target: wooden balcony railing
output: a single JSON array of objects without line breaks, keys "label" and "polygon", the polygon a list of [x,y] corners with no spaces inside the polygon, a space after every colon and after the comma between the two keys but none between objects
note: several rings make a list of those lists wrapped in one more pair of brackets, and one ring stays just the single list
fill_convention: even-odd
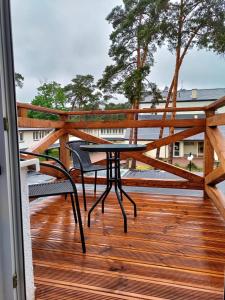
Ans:
[{"label": "wooden balcony railing", "polygon": [[[60,158],[65,165],[69,167],[70,160],[68,150],[64,147],[70,135],[77,137],[88,142],[101,143],[111,143],[108,141],[82,131],[82,129],[123,128],[141,128],[168,127],[183,128],[183,130],[173,135],[151,142],[147,143],[147,149],[141,153],[131,152],[122,154],[122,159],[131,158],[156,168],[176,175],[182,178],[181,180],[170,180],[138,178],[126,178],[122,179],[124,185],[164,188],[189,189],[203,190],[207,196],[212,199],[224,218],[225,218],[225,196],[218,189],[215,185],[225,180],[225,139],[218,126],[225,125],[225,114],[217,113],[216,115],[216,110],[225,106],[225,96],[208,106],[202,107],[146,109],[106,110],[69,112],[45,108],[22,103],[17,103],[18,111],[18,127],[41,128],[52,128],[54,131],[30,148],[29,151],[39,153],[43,152],[58,140],[60,141]],[[203,132],[205,133],[204,150],[204,176],[200,176],[191,172],[172,165],[160,160],[145,155],[146,152],[184,139]],[[131,116],[135,113],[156,113],[165,112],[197,112],[202,111],[206,114],[204,118],[199,119],[151,120],[134,120]],[[125,114],[125,120],[88,121],[78,120],[72,121],[70,116],[107,115],[114,115],[117,114]],[[59,120],[55,121],[35,119],[28,117],[28,110],[54,114],[59,116]],[[219,158],[220,163],[219,167],[214,170],[214,150]],[[86,177],[86,183],[94,183],[94,178]],[[105,178],[98,178],[98,183],[105,183]],[[97,163],[102,163],[105,161],[100,161]]]}]

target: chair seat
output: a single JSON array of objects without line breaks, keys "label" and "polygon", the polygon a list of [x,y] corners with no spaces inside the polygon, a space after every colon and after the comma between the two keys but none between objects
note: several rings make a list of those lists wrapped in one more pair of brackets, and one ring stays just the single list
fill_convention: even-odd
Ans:
[{"label": "chair seat", "polygon": [[[102,170],[106,170],[106,167],[102,165],[97,165],[91,164],[93,165],[86,165],[88,166],[83,165],[83,171],[86,172],[98,171]],[[73,168],[78,169],[80,170],[80,165],[77,165]]]},{"label": "chair seat", "polygon": [[29,185],[29,197],[35,197],[50,196],[63,194],[74,193],[73,187],[70,181],[68,180],[64,180],[66,181],[58,181],[46,183],[44,183]]}]

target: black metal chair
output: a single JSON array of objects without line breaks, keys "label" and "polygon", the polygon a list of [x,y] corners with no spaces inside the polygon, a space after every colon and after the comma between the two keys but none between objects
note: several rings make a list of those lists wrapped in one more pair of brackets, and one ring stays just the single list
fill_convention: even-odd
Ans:
[{"label": "black metal chair", "polygon": [[95,178],[94,193],[96,193],[97,172],[103,170],[107,170],[106,166],[99,165],[95,164],[92,163],[90,157],[89,152],[80,150],[80,145],[87,144],[86,142],[82,141],[72,141],[67,143],[68,144],[67,148],[71,151],[72,155],[73,165],[69,172],[73,170],[79,170],[81,174],[82,185],[84,206],[85,212],[87,209],[86,200],[85,185],[84,178],[84,174],[90,172],[95,172]]},{"label": "black metal chair", "polygon": [[70,194],[71,198],[71,201],[73,212],[75,223],[78,221],[82,246],[83,253],[86,253],[86,249],[83,229],[81,216],[79,203],[77,191],[75,184],[68,171],[61,161],[59,159],[46,155],[33,153],[25,151],[20,151],[21,154],[26,154],[26,155],[39,157],[55,161],[58,164],[56,165],[40,161],[40,165],[50,168],[54,169],[62,173],[65,179],[58,181],[43,183],[29,185],[29,198],[35,198],[47,196],[62,195],[66,195]]}]

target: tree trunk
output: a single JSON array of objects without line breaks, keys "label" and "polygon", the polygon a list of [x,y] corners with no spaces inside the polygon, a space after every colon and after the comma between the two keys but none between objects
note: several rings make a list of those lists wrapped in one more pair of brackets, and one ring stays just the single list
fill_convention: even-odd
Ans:
[{"label": "tree trunk", "polygon": [[[176,107],[177,93],[178,86],[179,70],[180,52],[180,45],[178,45],[176,52],[176,65],[175,69],[174,84],[172,98],[172,107],[174,108]],[[172,142],[169,146],[169,149],[168,162],[172,164],[173,162],[173,144]],[[171,116],[171,120],[174,120],[176,116],[176,112],[172,112]],[[174,133],[174,127],[170,127],[170,135],[173,135]]]},{"label": "tree trunk", "polygon": [[[176,107],[177,95],[178,84],[179,72],[180,68],[183,58],[183,56],[181,56],[182,36],[183,22],[183,0],[180,0],[180,8],[178,24],[177,44],[176,51],[176,60],[175,71],[173,80],[172,99],[172,107],[174,108]],[[172,164],[173,162],[173,144],[169,144],[169,149],[168,162]],[[174,120],[176,115],[176,114],[175,110],[171,115],[171,120]],[[170,127],[170,135],[174,135],[174,127]],[[185,55],[187,49],[185,49],[183,54]]]},{"label": "tree trunk", "polygon": [[[138,140],[138,128],[133,128],[133,144],[137,144]],[[137,160],[133,159],[132,158],[131,169],[136,169],[136,161]],[[134,108],[137,109],[139,108],[139,101],[137,101]],[[138,113],[135,113],[134,116],[134,120],[138,120]]]},{"label": "tree trunk", "polygon": [[[169,106],[170,100],[171,97],[174,84],[174,77],[171,84],[171,85],[169,89],[166,101],[165,109],[166,108]],[[159,139],[161,139],[163,137],[164,127],[162,127],[160,128]],[[156,154],[156,158],[159,159],[160,155],[160,148],[157,148]],[[165,111],[163,114],[162,120],[165,120],[166,118],[167,113]]]},{"label": "tree trunk", "polygon": [[[133,138],[133,128],[130,128],[129,139],[129,144],[132,144]],[[126,163],[126,164],[129,169],[129,164],[130,160],[131,159],[127,158]]]},{"label": "tree trunk", "polygon": [[[186,45],[181,56],[180,55],[179,67],[179,71],[183,61],[183,60],[191,44],[191,43],[199,30],[200,27],[198,27],[192,35]],[[174,73],[173,79],[170,86],[166,101],[165,108],[168,108],[169,106],[172,93],[174,85],[174,81],[175,75]],[[162,127],[160,128],[159,139],[161,139],[163,137],[164,127]],[[158,160],[160,156],[160,148],[157,148],[156,157]],[[162,120],[165,120],[167,115],[167,112],[164,112],[163,115]]]}]

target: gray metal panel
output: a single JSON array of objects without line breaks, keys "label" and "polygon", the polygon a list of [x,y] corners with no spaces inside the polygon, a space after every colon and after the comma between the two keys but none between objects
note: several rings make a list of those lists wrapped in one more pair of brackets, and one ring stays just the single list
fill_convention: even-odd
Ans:
[{"label": "gray metal panel", "polygon": [[[25,291],[24,270],[23,247],[22,224],[20,186],[20,180],[18,154],[17,131],[16,106],[15,99],[14,72],[10,15],[10,5],[9,0],[0,0],[0,80],[1,84],[0,95],[0,138],[1,142],[0,161],[2,168],[2,174],[0,178],[1,201],[0,202],[0,265],[0,273],[2,277],[0,280],[1,284],[0,293],[0,299],[8,300],[19,299],[26,300]],[[13,276],[16,272],[18,276],[18,283],[17,288],[13,288]],[[4,132],[3,122],[3,116],[8,120],[8,130]]]},{"label": "gray metal panel", "polygon": [[[197,93],[197,98],[195,99],[192,98],[192,90],[187,90],[183,89],[178,91],[177,96],[177,101],[188,101],[192,102],[201,101],[213,101],[218,99],[221,97],[225,96],[225,88],[216,88],[212,89],[196,89]],[[147,95],[142,102],[151,102],[152,97],[151,95]],[[165,98],[167,97],[168,92],[164,91],[162,91],[162,97]]]}]

